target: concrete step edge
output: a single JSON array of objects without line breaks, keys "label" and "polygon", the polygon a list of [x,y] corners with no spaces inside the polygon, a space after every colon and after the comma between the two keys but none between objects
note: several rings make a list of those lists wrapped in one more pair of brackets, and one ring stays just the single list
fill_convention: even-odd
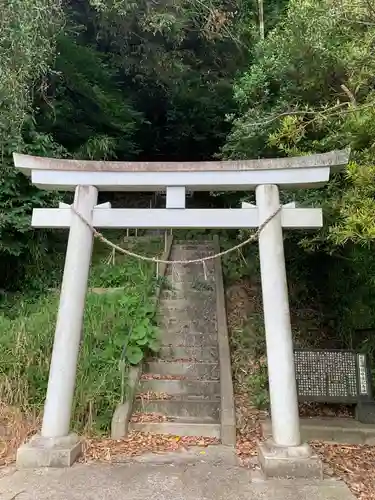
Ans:
[{"label": "concrete step edge", "polygon": [[220,434],[221,428],[219,423],[201,423],[197,422],[148,422],[130,423],[130,430],[159,434],[164,434],[180,436],[185,436],[208,437],[220,439]]},{"label": "concrete step edge", "polygon": [[144,413],[155,412],[171,417],[182,417],[209,418],[217,420],[220,418],[220,407],[221,403],[219,399],[212,400],[204,399],[191,399],[193,400],[182,399],[178,400],[174,399],[170,400],[135,400],[135,411]]},{"label": "concrete step edge", "polygon": [[[308,441],[320,441],[330,443],[334,443],[358,445],[364,445],[375,446],[375,425],[369,424],[363,424],[353,419],[328,417],[330,418],[318,418],[300,418],[300,427],[303,440]],[[270,419],[260,421],[262,432],[264,437],[270,437],[272,434]]]},{"label": "concrete step edge", "polygon": [[220,399],[221,394],[220,391],[220,380],[184,379],[180,380],[170,379],[141,379],[139,389],[140,393],[149,392],[166,394],[179,397],[181,400],[185,395],[188,399],[191,396],[206,396],[207,398]]},{"label": "concrete step edge", "polygon": [[174,364],[172,365],[183,365],[181,366],[188,365],[186,366],[196,365],[203,366],[203,365],[207,367],[212,368],[219,366],[219,361],[215,362],[205,361],[200,361],[180,360],[149,360],[151,361],[146,361],[146,364],[151,365],[149,364],[163,366]]}]

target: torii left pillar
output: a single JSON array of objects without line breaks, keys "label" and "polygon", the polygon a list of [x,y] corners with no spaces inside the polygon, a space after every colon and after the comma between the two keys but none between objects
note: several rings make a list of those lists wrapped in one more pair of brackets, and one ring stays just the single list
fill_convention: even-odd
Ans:
[{"label": "torii left pillar", "polygon": [[[92,251],[93,239],[92,231],[73,211],[67,248],[56,328],[42,428],[41,434],[34,436],[31,440],[20,447],[17,453],[17,467],[63,467],[70,466],[81,452],[81,444],[76,434],[70,434],[70,421],[75,387],[76,371],[82,327],[85,298]],[[74,207],[91,223],[93,210],[97,202],[98,192],[94,186],[78,186],[75,191]]]}]

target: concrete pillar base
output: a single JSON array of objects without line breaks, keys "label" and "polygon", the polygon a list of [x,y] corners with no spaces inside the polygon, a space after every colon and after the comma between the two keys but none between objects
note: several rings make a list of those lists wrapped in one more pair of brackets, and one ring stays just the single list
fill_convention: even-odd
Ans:
[{"label": "concrete pillar base", "polygon": [[258,444],[258,458],[262,471],[267,478],[275,477],[282,478],[298,478],[323,479],[323,468],[322,463],[318,456],[314,454],[312,450],[306,442],[299,446],[283,447],[275,445],[271,440]]},{"label": "concrete pillar base", "polygon": [[51,467],[55,468],[70,467],[82,453],[82,444],[77,435],[71,434],[68,436],[57,438],[49,438],[38,435],[33,436],[28,442],[20,446],[17,452],[16,464],[17,468],[28,468]]}]

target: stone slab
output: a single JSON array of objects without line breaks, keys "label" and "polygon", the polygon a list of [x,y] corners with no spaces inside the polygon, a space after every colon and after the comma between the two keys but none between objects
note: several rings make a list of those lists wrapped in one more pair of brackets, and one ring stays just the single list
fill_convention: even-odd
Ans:
[{"label": "stone slab", "polygon": [[178,301],[183,300],[195,302],[201,299],[207,301],[214,300],[215,296],[214,293],[214,289],[200,290],[192,289],[190,285],[189,287],[175,286],[169,281],[168,282],[170,288],[165,288],[161,293],[161,300],[172,301]]},{"label": "stone slab", "polygon": [[161,334],[161,340],[164,345],[184,346],[193,347],[202,347],[211,346],[218,347],[218,337],[216,332],[209,333],[193,332],[185,332],[163,331]]},{"label": "stone slab", "polygon": [[47,438],[37,435],[33,436],[28,442],[20,446],[17,452],[16,464],[19,469],[26,468],[30,468],[51,467],[56,468],[63,467],[69,467],[75,462],[82,452],[82,444],[77,435],[71,433],[71,435],[59,438]]},{"label": "stone slab", "polygon": [[206,362],[184,361],[152,361],[145,363],[144,371],[147,373],[163,375],[180,376],[195,378],[209,379],[213,380],[219,378],[219,362]]},{"label": "stone slab", "polygon": [[191,294],[188,299],[186,298],[169,298],[165,297],[160,301],[159,305],[159,309],[162,313],[167,310],[170,311],[188,311],[189,313],[196,314],[196,311],[207,310],[207,309],[216,310],[216,300],[215,296],[210,294],[209,296],[205,295],[201,296],[202,295],[195,293],[197,294]]},{"label": "stone slab", "polygon": [[[363,424],[353,419],[347,418],[300,418],[300,424],[301,434],[303,441],[319,441],[344,444],[367,445],[375,446],[375,425],[367,424]],[[265,438],[270,438],[272,434],[270,419],[261,422],[262,431]]]},{"label": "stone slab", "polygon": [[295,478],[318,479],[323,479],[323,467],[320,458],[314,454],[307,444],[302,444],[301,446],[289,447],[288,448],[276,446],[272,441],[269,440],[258,445],[258,460],[264,475],[268,478]]},{"label": "stone slab", "polygon": [[[48,469],[35,471],[27,470],[16,471],[12,469],[7,473],[3,472],[3,476],[0,480],[0,488],[2,500],[72,500],[147,500],[151,499],[166,500],[316,500],[355,500],[344,483],[329,479],[323,481],[311,480],[265,480],[255,478],[253,472],[243,468],[213,463],[175,464],[163,465],[131,463],[114,465],[104,464],[77,464],[69,469]],[[202,462],[206,455],[200,455]]]},{"label": "stone slab", "polygon": [[219,421],[220,407],[220,399],[205,399],[192,399],[150,400],[137,400],[135,404],[135,411],[150,413],[158,413],[172,417],[195,417],[210,418],[215,421]]},{"label": "stone slab", "polygon": [[152,380],[142,380],[140,390],[142,392],[151,391],[157,393],[165,393],[169,395],[187,395],[189,394],[207,396],[205,397],[220,396],[220,383],[218,380],[214,381],[208,380],[193,380],[189,379],[181,380],[161,380],[156,379]]},{"label": "stone slab", "polygon": [[192,359],[198,361],[202,361],[217,362],[219,358],[218,348],[213,346],[200,347],[188,346],[182,346],[169,345],[165,346],[162,346],[158,352],[158,356],[160,359],[171,360],[174,358],[177,359]]},{"label": "stone slab", "polygon": [[172,317],[164,317],[160,318],[159,325],[164,332],[167,331],[175,333],[184,333],[186,334],[195,332],[208,333],[215,333],[217,330],[217,326],[216,317],[212,318],[200,318],[190,319],[186,317],[180,318],[177,316]]},{"label": "stone slab", "polygon": [[205,282],[210,285],[214,287],[214,273],[213,268],[208,266],[204,269],[202,264],[192,264],[188,266],[184,266],[184,270],[182,271],[174,269],[167,272],[166,277],[172,285],[175,283],[180,283],[184,282],[190,284],[190,286],[194,286],[202,282],[203,286]]},{"label": "stone slab", "polygon": [[164,422],[149,422],[131,423],[130,428],[131,430],[156,434],[163,434],[179,436],[187,436],[208,437],[220,439],[221,435],[221,428],[220,424],[210,423],[205,423],[203,420],[200,424],[198,420],[194,423],[191,418],[189,421],[184,422],[180,421]]}]

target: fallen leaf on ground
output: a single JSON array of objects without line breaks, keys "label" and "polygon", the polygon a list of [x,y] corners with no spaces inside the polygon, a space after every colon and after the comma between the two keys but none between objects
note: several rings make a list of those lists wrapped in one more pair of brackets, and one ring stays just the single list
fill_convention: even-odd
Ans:
[{"label": "fallen leaf on ground", "polygon": [[346,445],[332,444],[317,442],[310,443],[313,448],[320,456],[325,464],[329,466],[332,470],[340,479],[344,480],[354,495],[361,500],[375,500],[375,446],[357,445]]},{"label": "fallen leaf on ground", "polygon": [[140,412],[136,412],[132,414],[130,421],[136,423],[149,422],[153,423],[162,422],[166,422],[168,419],[166,415],[159,413],[154,412],[146,413]]},{"label": "fallen leaf on ground", "polygon": [[151,374],[145,373],[141,375],[141,380],[185,380],[187,376],[177,375],[171,375]]},{"label": "fallen leaf on ground", "polygon": [[131,432],[128,437],[120,440],[100,439],[86,439],[84,449],[84,454],[81,460],[86,462],[97,461],[101,461],[110,462],[122,457],[132,457],[147,453],[158,453],[182,450],[192,446],[198,446],[205,447],[212,445],[219,444],[218,440],[213,438],[184,436],[166,435],[137,432]]},{"label": "fallen leaf on ground", "polygon": [[172,396],[164,392],[160,392],[148,391],[146,392],[139,393],[135,396],[137,400],[167,400],[172,399]]}]

